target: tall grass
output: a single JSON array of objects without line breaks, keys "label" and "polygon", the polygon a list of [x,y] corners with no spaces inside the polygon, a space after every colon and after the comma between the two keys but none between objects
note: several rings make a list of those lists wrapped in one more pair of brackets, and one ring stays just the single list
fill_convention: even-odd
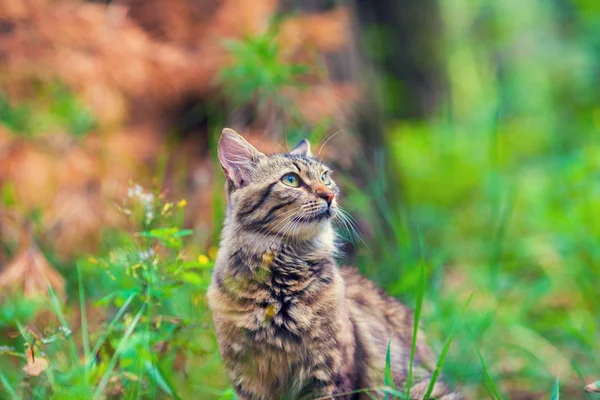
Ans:
[{"label": "tall grass", "polygon": [[[361,271],[398,298],[415,307],[415,327],[418,323],[439,355],[428,393],[439,377],[461,388],[468,398],[510,398],[514,391],[544,398],[552,386],[552,398],[580,396],[584,377],[599,375],[596,352],[600,337],[600,297],[597,268],[600,263],[600,191],[599,170],[600,93],[597,89],[600,53],[600,1],[569,2],[537,0],[524,3],[513,0],[488,1],[440,0],[442,38],[437,38],[447,87],[435,113],[423,120],[385,121],[386,149],[377,149],[373,164],[358,160],[365,172],[360,186],[348,177],[340,177],[346,194],[341,202],[367,229],[364,235],[369,247],[358,244],[356,262]],[[0,343],[0,384],[9,398],[41,398],[67,396],[96,399],[110,392],[125,398],[177,397],[235,399],[222,367],[203,296],[209,282],[212,261],[189,241],[190,231],[182,228],[178,206],[153,193],[156,203],[132,211],[139,224],[129,232],[107,233],[105,253],[80,262],[70,286],[75,300],[65,306],[51,290],[48,304],[55,318],[54,325],[39,335],[30,324],[41,303],[16,298],[0,312],[2,330],[18,329],[21,335]],[[284,88],[297,85],[305,67],[283,64],[272,30],[261,36],[227,44],[235,61],[221,76],[229,101],[237,107],[250,102],[259,108],[270,103],[290,126],[282,136],[294,139],[306,134],[317,144],[327,135],[327,120],[310,134],[297,112],[279,97]],[[49,101],[15,106],[0,98],[0,122],[18,132],[29,135],[60,126],[77,135],[94,127],[94,120],[70,93],[51,87]],[[405,397],[411,390],[417,333],[416,327],[412,336],[407,386],[396,390],[392,375],[389,342],[385,375],[385,397]],[[22,369],[26,344],[50,360],[50,367],[39,377],[26,376]],[[219,227],[224,216],[221,175],[214,185],[214,226]],[[87,314],[90,305],[105,310],[104,322],[98,325]],[[214,138],[226,118],[216,112],[209,128]],[[390,167],[398,172],[398,180],[385,174]],[[78,312],[80,323],[75,327],[70,317]],[[218,227],[209,236],[218,243]],[[167,205],[177,215],[164,215]],[[175,218],[145,218],[149,210],[154,216]],[[370,396],[374,387],[359,390]]]}]

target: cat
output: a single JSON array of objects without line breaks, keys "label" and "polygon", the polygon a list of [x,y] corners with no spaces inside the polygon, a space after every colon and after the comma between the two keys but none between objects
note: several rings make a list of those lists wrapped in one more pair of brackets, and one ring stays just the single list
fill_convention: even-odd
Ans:
[{"label": "cat", "polygon": [[[337,202],[339,191],[327,166],[312,156],[309,142],[304,139],[290,153],[268,155],[262,154],[232,129],[224,129],[218,144],[218,156],[226,178],[227,211],[220,245],[208,294],[219,348],[238,398],[242,400],[267,399],[352,399],[383,398],[386,352],[390,342],[391,372],[399,391],[406,387],[413,327],[413,313],[352,268],[339,268],[334,260],[336,241],[331,222],[340,211]],[[423,399],[434,367],[431,353],[420,332],[417,340],[410,399]],[[461,398],[439,379],[436,383],[430,398],[450,400]],[[369,395],[357,391],[369,388]]]}]

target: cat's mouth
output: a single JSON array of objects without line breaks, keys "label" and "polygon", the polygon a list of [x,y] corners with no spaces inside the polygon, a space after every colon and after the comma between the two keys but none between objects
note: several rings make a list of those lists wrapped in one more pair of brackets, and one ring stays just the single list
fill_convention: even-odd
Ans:
[{"label": "cat's mouth", "polygon": [[313,222],[311,223],[327,220],[332,218],[334,213],[333,209],[334,208],[330,206],[321,211],[318,211],[310,215],[304,215],[295,217],[292,219],[296,222],[306,222],[304,223]]}]

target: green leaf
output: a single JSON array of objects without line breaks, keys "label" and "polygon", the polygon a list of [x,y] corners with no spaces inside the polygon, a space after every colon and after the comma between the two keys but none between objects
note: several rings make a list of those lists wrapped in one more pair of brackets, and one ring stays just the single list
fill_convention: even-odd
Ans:
[{"label": "green leaf", "polygon": [[158,229],[153,229],[149,231],[144,231],[140,232],[140,235],[144,237],[148,237],[161,239],[165,240],[174,237],[174,235],[178,232],[178,228],[156,228]]},{"label": "green leaf", "polygon": [[166,379],[163,373],[158,366],[154,365],[150,360],[146,360],[144,364],[146,368],[147,373],[163,392],[176,399],[181,398],[177,395],[176,391],[169,381]]},{"label": "green leaf", "polygon": [[189,283],[199,286],[201,286],[205,284],[205,280],[198,274],[193,272],[184,272],[182,275],[182,280]]},{"label": "green leaf", "polygon": [[174,234],[173,233],[173,237],[180,237],[189,236],[193,234],[193,230],[191,229],[183,229],[185,230],[180,230]]}]

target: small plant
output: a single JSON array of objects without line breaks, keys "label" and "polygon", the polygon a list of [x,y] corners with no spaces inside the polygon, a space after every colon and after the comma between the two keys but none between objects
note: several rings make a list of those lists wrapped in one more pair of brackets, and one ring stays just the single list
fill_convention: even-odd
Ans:
[{"label": "small plant", "polygon": [[308,68],[302,65],[286,63],[280,58],[280,47],[276,40],[278,26],[275,22],[264,34],[249,36],[240,41],[226,41],[224,45],[232,56],[234,61],[231,66],[223,70],[221,74],[221,80],[225,85],[225,89],[229,98],[237,104],[246,104],[256,101],[259,106],[267,102],[273,102],[283,107],[282,90],[290,86],[300,86],[299,78],[308,72]]},{"label": "small plant", "polygon": [[[31,325],[18,327],[26,350],[22,353],[12,348],[4,347],[4,353],[24,359],[23,381],[15,386],[5,375],[0,375],[0,381],[8,393],[24,398],[99,398],[107,396],[130,398],[155,398],[160,392],[173,398],[180,398],[171,381],[181,371],[190,352],[201,356],[212,336],[207,333],[209,327],[204,297],[213,263],[206,254],[191,261],[185,252],[184,241],[193,231],[181,228],[182,211],[186,204],[185,199],[176,203],[167,201],[164,195],[158,191],[148,192],[136,185],[129,190],[127,201],[119,208],[135,228],[132,233],[121,232],[106,257],[89,259],[78,266],[78,287],[80,311],[80,327],[70,323],[63,305],[53,290],[49,287],[51,308],[57,320],[54,327],[47,327],[40,332]],[[107,322],[91,325],[87,317],[84,275],[104,284],[110,291],[94,304],[104,310]],[[204,344],[198,342],[198,337],[202,337]]]},{"label": "small plant", "polygon": [[310,70],[307,66],[287,61],[281,57],[280,44],[277,37],[279,25],[278,21],[273,21],[266,33],[248,36],[238,41],[225,41],[224,45],[232,57],[232,64],[220,73],[220,79],[227,99],[233,106],[242,108],[250,107],[255,110],[257,119],[261,120],[267,125],[267,129],[276,132],[282,131],[290,133],[293,140],[294,132],[302,131],[303,137],[311,130],[306,128],[306,121],[301,114],[297,105],[290,96],[290,89],[298,89],[304,87],[302,80]]}]

